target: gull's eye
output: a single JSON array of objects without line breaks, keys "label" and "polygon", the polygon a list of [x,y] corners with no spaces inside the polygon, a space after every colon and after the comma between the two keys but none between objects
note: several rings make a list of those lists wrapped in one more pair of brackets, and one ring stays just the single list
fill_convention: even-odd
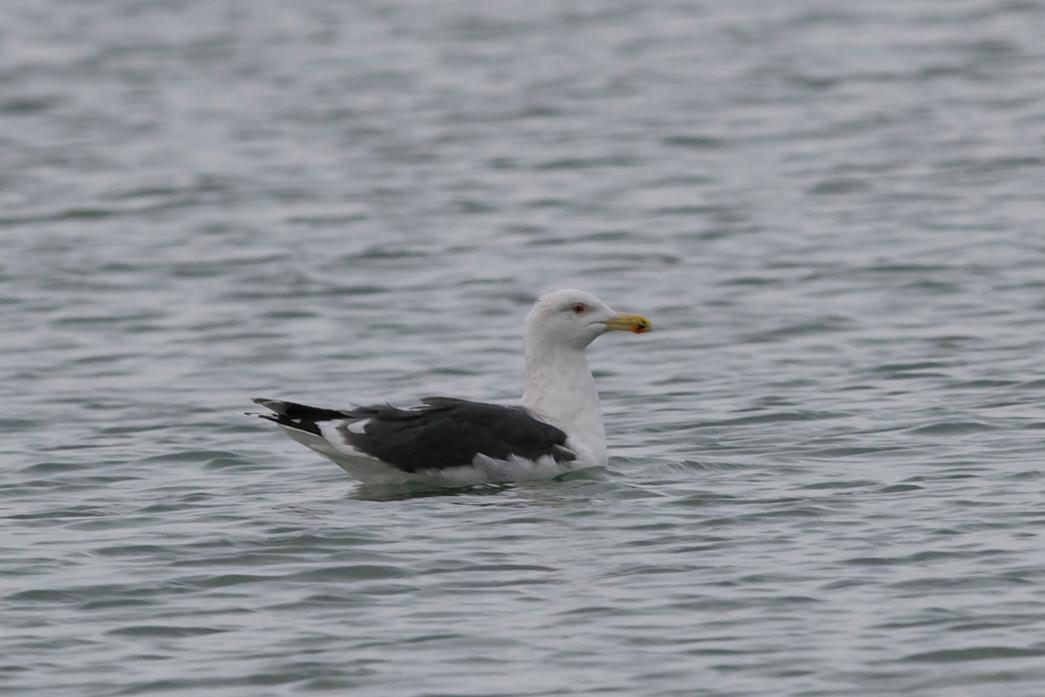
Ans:
[{"label": "gull's eye", "polygon": [[577,315],[583,315],[587,311],[587,307],[584,304],[578,303],[571,308],[573,313]]}]

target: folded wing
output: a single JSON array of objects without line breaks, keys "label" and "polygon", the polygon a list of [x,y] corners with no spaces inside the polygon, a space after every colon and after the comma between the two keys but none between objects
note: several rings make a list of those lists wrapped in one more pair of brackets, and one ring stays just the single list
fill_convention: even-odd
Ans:
[{"label": "folded wing", "polygon": [[565,446],[566,432],[539,419],[523,407],[511,407],[447,398],[432,397],[422,400],[422,406],[410,409],[400,409],[386,404],[343,410],[322,409],[284,401],[259,399],[254,401],[274,411],[261,416],[286,428],[303,431],[323,438],[339,451],[346,453],[361,453],[380,460],[404,472],[411,473],[426,469],[441,469],[472,464],[478,454],[499,460],[507,460],[513,456],[534,461],[547,456],[560,463],[573,461],[576,455]]}]

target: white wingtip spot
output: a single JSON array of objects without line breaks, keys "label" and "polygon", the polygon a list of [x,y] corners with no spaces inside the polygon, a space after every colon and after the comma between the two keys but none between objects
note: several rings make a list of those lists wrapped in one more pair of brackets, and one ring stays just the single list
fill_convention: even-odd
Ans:
[{"label": "white wingtip spot", "polygon": [[365,434],[365,426],[369,423],[370,419],[363,419],[363,420],[352,422],[347,425],[347,430],[352,433],[359,434]]}]

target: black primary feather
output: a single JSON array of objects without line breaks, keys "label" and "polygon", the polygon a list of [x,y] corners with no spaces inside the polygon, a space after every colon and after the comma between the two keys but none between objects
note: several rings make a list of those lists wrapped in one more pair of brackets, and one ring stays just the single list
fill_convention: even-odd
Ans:
[{"label": "black primary feather", "polygon": [[275,414],[254,414],[262,418],[286,426],[321,436],[320,429],[315,425],[319,422],[350,418],[349,412],[314,407],[286,401],[258,398],[253,401],[272,410]]}]

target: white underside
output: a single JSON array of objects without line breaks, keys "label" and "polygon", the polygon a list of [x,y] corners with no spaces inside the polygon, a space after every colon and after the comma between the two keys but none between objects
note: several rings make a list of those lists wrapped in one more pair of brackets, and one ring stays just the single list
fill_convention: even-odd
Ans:
[{"label": "white underside", "polygon": [[[346,443],[336,441],[304,431],[280,425],[291,438],[329,459],[359,481],[371,484],[392,484],[412,482],[424,482],[447,486],[466,486],[478,484],[554,478],[567,472],[601,464],[582,456],[577,460],[560,464],[551,455],[532,460],[511,455],[506,461],[478,454],[470,465],[436,469],[425,469],[412,473],[405,472],[356,450]],[[343,422],[331,421],[316,424],[322,432],[337,440],[336,426]],[[569,438],[565,446],[570,447]]]}]

